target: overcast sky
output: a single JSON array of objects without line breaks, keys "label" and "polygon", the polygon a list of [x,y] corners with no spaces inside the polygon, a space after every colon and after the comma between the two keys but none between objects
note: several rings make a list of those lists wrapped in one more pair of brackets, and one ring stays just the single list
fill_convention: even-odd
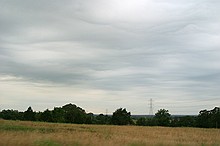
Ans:
[{"label": "overcast sky", "polygon": [[88,112],[99,113],[106,113],[106,108],[109,114],[121,107],[125,108],[133,114],[149,114],[149,99],[153,98],[153,108],[154,112],[161,108],[168,109],[171,114],[196,114],[203,109],[212,109],[220,104],[220,0],[71,0],[24,0],[20,1],[6,0],[0,0],[0,109],[15,109],[25,111],[30,105],[36,111],[42,111],[48,108],[52,110],[54,106],[61,106],[68,103],[73,103],[83,108]]}]

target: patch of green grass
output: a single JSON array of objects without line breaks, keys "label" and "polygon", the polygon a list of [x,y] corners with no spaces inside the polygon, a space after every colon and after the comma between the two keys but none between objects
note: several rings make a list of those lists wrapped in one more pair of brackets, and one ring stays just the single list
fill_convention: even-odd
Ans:
[{"label": "patch of green grass", "polygon": [[39,140],[41,141],[37,141],[33,144],[36,146],[62,146],[60,144],[51,140]]},{"label": "patch of green grass", "polygon": [[55,132],[55,129],[51,128],[37,127],[32,127],[20,125],[5,124],[1,124],[0,126],[0,130],[5,131],[37,131],[41,133],[51,133]]},{"label": "patch of green grass", "polygon": [[81,144],[77,142],[75,142],[70,146],[81,146]]},{"label": "patch of green grass", "polygon": [[182,144],[177,144],[177,146],[185,146]]},{"label": "patch of green grass", "polygon": [[0,126],[0,130],[11,131],[33,131],[34,129],[35,128],[20,125],[9,125],[3,124],[1,125]]},{"label": "patch of green grass", "polygon": [[146,144],[142,142],[134,142],[136,143],[132,143],[127,146],[146,146]]},{"label": "patch of green grass", "polygon": [[157,146],[164,146],[164,144],[160,143],[158,144],[155,145]]}]

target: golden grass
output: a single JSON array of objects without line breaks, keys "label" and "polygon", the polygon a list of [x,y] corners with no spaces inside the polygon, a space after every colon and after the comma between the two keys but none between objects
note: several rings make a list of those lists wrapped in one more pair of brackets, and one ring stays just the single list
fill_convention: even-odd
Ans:
[{"label": "golden grass", "polygon": [[87,125],[65,124],[50,123],[36,122],[14,121],[0,120],[0,146],[63,146],[143,146],[147,145],[152,146],[220,146],[220,129],[212,129],[190,128],[179,128],[157,127],[149,127],[127,126],[121,126],[99,125]]}]

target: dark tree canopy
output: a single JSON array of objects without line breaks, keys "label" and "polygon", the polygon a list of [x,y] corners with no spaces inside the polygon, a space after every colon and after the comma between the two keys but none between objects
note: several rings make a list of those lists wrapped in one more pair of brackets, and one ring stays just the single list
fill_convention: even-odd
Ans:
[{"label": "dark tree canopy", "polygon": [[54,109],[52,111],[53,122],[61,123],[65,122],[64,114],[65,114],[64,110],[60,107],[54,107]]},{"label": "dark tree canopy", "polygon": [[156,122],[158,126],[169,126],[171,121],[171,115],[170,115],[168,110],[164,109],[162,109],[158,110],[159,111],[155,114],[155,118],[154,116]]},{"label": "dark tree canopy", "polygon": [[50,110],[46,109],[42,114],[41,112],[40,121],[50,122],[53,122],[52,112]]},{"label": "dark tree canopy", "polygon": [[126,111],[125,107],[124,109],[120,108],[121,109],[118,109],[113,113],[112,118],[112,124],[117,125],[125,125],[132,124],[131,113]]},{"label": "dark tree canopy", "polygon": [[24,113],[24,120],[31,121],[35,121],[35,112],[33,112],[32,108],[30,107],[32,106],[28,107],[28,108]]},{"label": "dark tree canopy", "polygon": [[81,109],[83,108],[78,107],[74,104],[68,104],[62,107],[62,108],[64,111],[64,118],[66,123],[75,123],[80,124],[85,123],[86,119],[86,115],[87,117],[85,110]]},{"label": "dark tree canopy", "polygon": [[160,109],[153,117],[145,116],[144,117],[134,116],[131,119],[131,113],[126,111],[126,109],[120,108],[115,111],[112,115],[105,115],[103,114],[95,115],[92,113],[86,113],[84,109],[75,105],[70,103],[65,105],[61,107],[56,107],[52,110],[47,109],[42,112],[34,112],[32,107],[28,107],[28,109],[24,112],[20,112],[16,110],[9,109],[0,111],[0,119],[13,120],[39,121],[50,122],[66,123],[87,124],[104,124],[125,125],[134,124],[141,126],[161,126],[184,127],[191,127],[212,128],[220,128],[220,108],[216,107],[211,110],[201,110],[198,116],[171,116],[168,110],[164,109]]},{"label": "dark tree canopy", "polygon": [[100,115],[96,116],[95,120],[96,119],[95,123],[96,121],[96,124],[110,124],[110,121],[109,116],[103,114],[98,114]]},{"label": "dark tree canopy", "polygon": [[142,117],[138,119],[136,123],[138,126],[146,126],[147,124],[147,119],[143,117]]},{"label": "dark tree canopy", "polygon": [[207,110],[202,110],[200,111],[198,116],[197,119],[197,125],[198,127],[207,128],[220,128],[220,109],[219,107],[215,107],[214,109],[209,111]]},{"label": "dark tree canopy", "polygon": [[22,120],[23,118],[23,112],[19,112],[18,110],[3,110],[0,114],[0,118],[2,118],[8,120]]}]

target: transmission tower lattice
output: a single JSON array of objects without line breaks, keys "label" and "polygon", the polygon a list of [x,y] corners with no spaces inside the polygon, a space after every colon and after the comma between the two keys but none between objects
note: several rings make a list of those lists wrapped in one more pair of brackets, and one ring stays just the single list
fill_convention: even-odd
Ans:
[{"label": "transmission tower lattice", "polygon": [[152,97],[150,100],[150,104],[149,115],[153,115],[153,102]]}]

